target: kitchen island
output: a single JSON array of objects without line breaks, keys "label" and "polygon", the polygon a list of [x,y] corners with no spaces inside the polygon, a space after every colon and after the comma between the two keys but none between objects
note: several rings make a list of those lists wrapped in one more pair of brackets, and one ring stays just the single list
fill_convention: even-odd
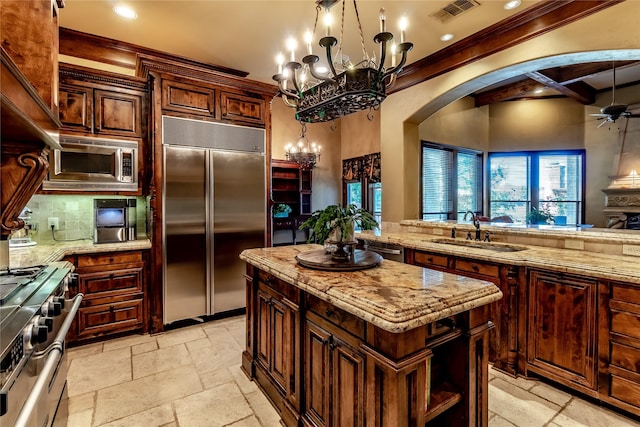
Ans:
[{"label": "kitchen island", "polygon": [[385,260],[377,267],[353,272],[312,270],[298,265],[294,257],[299,253],[319,249],[318,244],[244,250],[240,258],[246,261],[247,301],[247,331],[242,363],[243,371],[257,383],[279,411],[284,425],[345,426],[373,425],[378,426],[449,425],[487,426],[488,331],[492,328],[487,305],[502,298],[500,290],[490,282]]}]

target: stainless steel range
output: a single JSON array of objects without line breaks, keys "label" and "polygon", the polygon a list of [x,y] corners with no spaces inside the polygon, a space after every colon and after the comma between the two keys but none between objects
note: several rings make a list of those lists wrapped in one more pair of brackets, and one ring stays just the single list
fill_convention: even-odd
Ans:
[{"label": "stainless steel range", "polygon": [[67,411],[67,396],[66,385],[67,367],[65,338],[84,295],[78,294],[71,300],[65,300],[65,293],[73,277],[73,265],[67,262],[57,262],[49,265],[19,269],[3,269],[0,274],[0,425],[20,427],[26,426],[43,427],[66,425]]}]

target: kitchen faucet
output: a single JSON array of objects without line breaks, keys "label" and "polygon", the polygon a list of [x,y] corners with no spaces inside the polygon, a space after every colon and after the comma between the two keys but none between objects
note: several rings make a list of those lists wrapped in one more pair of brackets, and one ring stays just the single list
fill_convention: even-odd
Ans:
[{"label": "kitchen faucet", "polygon": [[477,217],[474,212],[468,210],[464,215],[463,219],[466,221],[468,216],[466,215],[471,214],[471,219],[476,230],[475,231],[475,240],[480,242],[481,238],[480,223]]}]

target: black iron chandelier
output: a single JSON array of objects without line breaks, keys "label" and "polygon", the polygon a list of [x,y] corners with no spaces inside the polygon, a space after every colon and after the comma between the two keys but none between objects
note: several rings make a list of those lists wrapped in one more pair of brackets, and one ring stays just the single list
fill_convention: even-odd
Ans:
[{"label": "black iron chandelier", "polygon": [[[386,31],[386,17],[384,9],[380,9],[380,32],[372,39],[381,46],[379,58],[369,56],[366,52],[363,33],[358,13],[356,0],[353,1],[362,46],[363,60],[354,65],[346,56],[342,55],[342,42],[331,35],[330,8],[340,0],[316,0],[316,16],[313,33],[309,32],[305,33],[306,54],[302,59],[302,63],[296,61],[295,56],[296,43],[294,39],[287,40],[287,47],[290,52],[290,61],[285,64],[283,54],[278,55],[278,73],[272,77],[278,83],[281,96],[286,105],[296,109],[296,120],[303,122],[320,122],[331,121],[346,115],[363,110],[377,110],[386,96],[386,89],[394,84],[397,76],[406,62],[408,52],[413,48],[413,44],[404,40],[407,22],[405,17],[400,22],[401,35],[399,44],[389,46],[394,37],[392,33]],[[324,7],[325,13],[326,36],[320,38],[318,43],[325,51],[327,67],[320,66],[321,60],[319,56],[313,54],[311,42],[316,29],[320,12]],[[346,0],[342,0],[341,40],[344,32],[344,20]],[[385,67],[388,47],[390,51],[391,63],[390,67]],[[401,60],[396,64],[396,54],[401,54]],[[338,49],[334,52],[336,45]]]},{"label": "black iron chandelier", "polygon": [[321,146],[316,144],[315,142],[310,143],[306,136],[306,123],[301,122],[302,127],[300,136],[295,144],[288,143],[285,147],[286,155],[286,159],[298,163],[302,169],[313,169],[319,160],[321,155]]}]

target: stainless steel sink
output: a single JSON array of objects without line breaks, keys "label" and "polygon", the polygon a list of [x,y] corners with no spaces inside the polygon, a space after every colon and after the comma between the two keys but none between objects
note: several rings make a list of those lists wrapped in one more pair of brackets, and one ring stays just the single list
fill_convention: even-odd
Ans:
[{"label": "stainless steel sink", "polygon": [[523,246],[510,245],[501,243],[487,242],[483,242],[471,240],[467,240],[446,238],[432,240],[433,243],[453,245],[457,246],[488,250],[499,252],[515,252],[520,251],[528,249]]}]

